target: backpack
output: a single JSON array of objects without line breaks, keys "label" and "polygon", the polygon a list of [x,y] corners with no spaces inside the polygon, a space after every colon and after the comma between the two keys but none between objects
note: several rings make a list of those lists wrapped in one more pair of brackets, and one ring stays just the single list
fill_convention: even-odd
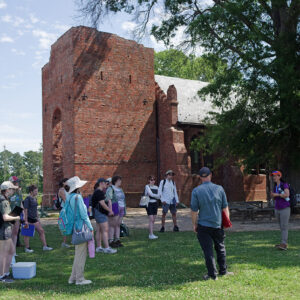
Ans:
[{"label": "backpack", "polygon": [[55,199],[54,200],[54,204],[57,210],[61,210],[62,206],[61,208],[61,200],[58,195],[58,194],[57,192]]},{"label": "backpack", "polygon": [[120,226],[120,236],[122,237],[129,236],[129,229],[123,222]]},{"label": "backpack", "polygon": [[297,204],[296,194],[294,189],[289,183],[288,186],[289,184],[290,197],[289,195],[290,201],[289,200],[291,208],[294,208]]},{"label": "backpack", "polygon": [[[164,178],[162,188],[162,193],[164,191],[164,187],[166,182],[166,178],[165,180]],[[173,185],[175,186],[175,182],[172,180]]]},{"label": "backpack", "polygon": [[58,220],[58,225],[60,232],[61,230],[62,235],[71,235],[73,231],[74,219],[74,213],[71,207],[70,203],[71,197],[67,199],[66,199],[64,207],[61,209]]}]

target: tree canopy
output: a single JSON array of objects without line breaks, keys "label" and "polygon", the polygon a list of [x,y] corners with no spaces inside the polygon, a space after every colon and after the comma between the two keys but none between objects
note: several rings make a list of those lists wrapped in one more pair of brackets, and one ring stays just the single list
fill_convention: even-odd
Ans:
[{"label": "tree canopy", "polygon": [[[216,125],[208,131],[207,137],[212,144],[212,150],[222,150],[224,157],[241,157],[245,166],[267,162],[273,166],[277,165],[289,173],[290,168],[299,167],[300,133],[300,110],[299,106],[300,100],[300,0],[216,0],[204,1],[176,0],[172,1],[142,0],[133,1],[113,0],[80,0],[80,8],[84,16],[89,16],[92,24],[96,27],[102,20],[106,13],[113,13],[121,11],[133,14],[140,30],[145,30],[146,25],[155,13],[163,14],[157,22],[152,22],[151,33],[159,40],[163,41],[167,45],[172,45],[172,39],[179,29],[184,28],[184,39],[181,44],[191,47],[202,47],[206,53],[214,55],[227,63],[225,72],[219,73],[207,87],[200,94],[212,94],[215,104],[222,112],[211,116]],[[211,123],[211,118],[206,124]]]},{"label": "tree canopy", "polygon": [[207,82],[212,82],[218,75],[226,70],[226,63],[221,61],[219,58],[214,55],[205,55],[198,57],[192,54],[186,55],[184,52],[177,49],[171,49],[155,53],[155,74],[173,77],[177,77],[186,79],[199,80]]},{"label": "tree canopy", "polygon": [[43,188],[42,158],[42,150],[38,151],[26,151],[22,156],[19,152],[13,153],[9,151],[4,148],[4,150],[0,152],[0,183],[9,180],[10,176],[16,176],[21,179],[20,185],[25,192],[27,188],[30,184],[34,184],[38,186],[40,192],[42,192]]}]

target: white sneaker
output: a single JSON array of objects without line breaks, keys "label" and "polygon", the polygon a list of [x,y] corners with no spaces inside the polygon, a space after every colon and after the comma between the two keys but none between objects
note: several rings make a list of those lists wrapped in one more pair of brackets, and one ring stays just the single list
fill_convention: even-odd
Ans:
[{"label": "white sneaker", "polygon": [[74,284],[75,282],[75,280],[73,280],[69,279],[68,282],[70,284]]},{"label": "white sneaker", "polygon": [[62,248],[70,248],[71,246],[69,244],[63,243],[61,245]]},{"label": "white sneaker", "polygon": [[154,234],[150,235],[149,234],[149,239],[157,239],[159,237],[154,235]]},{"label": "white sneaker", "polygon": [[118,252],[117,251],[116,249],[113,249],[109,247],[107,248],[103,248],[103,253],[109,254],[113,254]]},{"label": "white sneaker", "polygon": [[104,248],[100,247],[97,247],[96,250],[97,253],[103,253],[104,251],[103,252]]},{"label": "white sneaker", "polygon": [[84,279],[84,280],[77,282],[76,281],[76,285],[87,285],[93,283],[91,282],[93,281],[89,280]]},{"label": "white sneaker", "polygon": [[47,246],[43,246],[43,251],[50,251],[54,249],[52,248]]},{"label": "white sneaker", "polygon": [[25,248],[25,253],[33,253],[34,251],[34,250],[29,248]]}]

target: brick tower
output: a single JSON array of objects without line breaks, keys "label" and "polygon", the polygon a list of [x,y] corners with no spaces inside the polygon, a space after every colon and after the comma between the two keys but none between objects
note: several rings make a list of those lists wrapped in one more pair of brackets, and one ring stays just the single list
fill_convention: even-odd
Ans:
[{"label": "brick tower", "polygon": [[123,175],[123,182],[127,193],[142,193],[141,188],[145,185],[147,175],[157,173],[155,94],[154,67],[154,54],[153,49],[147,48],[133,41],[129,41],[112,34],[99,32],[94,29],[80,26],[71,29],[58,39],[56,43],[52,45],[49,63],[44,66],[42,72],[43,98],[43,136],[44,158],[44,193],[43,204],[48,207],[58,188],[58,183],[62,178],[77,175],[82,179],[89,181],[83,190],[84,195],[92,193],[94,183],[100,176],[107,177],[118,174]]}]

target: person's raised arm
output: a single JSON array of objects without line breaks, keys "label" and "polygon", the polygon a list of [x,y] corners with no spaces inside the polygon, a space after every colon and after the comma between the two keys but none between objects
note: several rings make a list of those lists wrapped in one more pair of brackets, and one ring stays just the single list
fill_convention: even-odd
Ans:
[{"label": "person's raised arm", "polygon": [[7,214],[3,214],[3,219],[5,222],[16,221],[14,220],[18,220],[21,218],[18,216],[14,216],[16,217],[12,216],[11,216]]},{"label": "person's raised arm", "polygon": [[150,185],[146,185],[145,190],[146,188],[146,195],[147,195],[153,198],[160,199],[159,194],[154,194],[151,190],[149,186]]}]

